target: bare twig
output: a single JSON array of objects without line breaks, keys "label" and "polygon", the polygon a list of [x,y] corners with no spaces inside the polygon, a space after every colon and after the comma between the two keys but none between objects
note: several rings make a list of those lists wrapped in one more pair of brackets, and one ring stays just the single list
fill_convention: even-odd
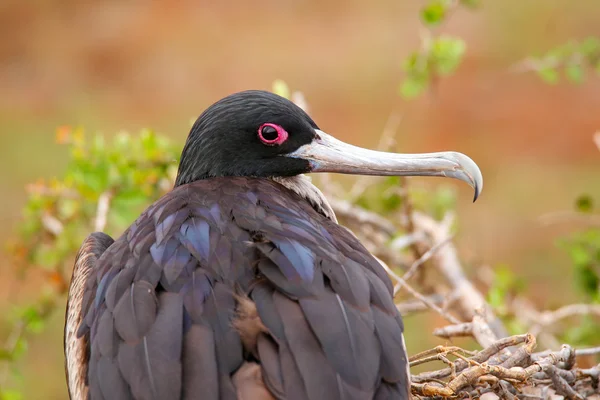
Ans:
[{"label": "bare twig", "polygon": [[[518,296],[513,299],[510,305],[510,308],[519,322],[526,327],[530,327],[535,324],[536,321],[539,316],[539,312],[531,301],[521,296]],[[545,348],[556,348],[560,346],[560,343],[556,337],[548,330],[544,330],[542,331],[538,331],[536,336],[539,342],[543,344]]]},{"label": "bare twig", "polygon": [[[407,270],[403,276],[404,281],[409,280],[414,274],[419,266],[420,266],[431,258],[435,253],[439,249],[443,246],[448,243],[452,240],[453,236],[449,236],[441,242],[437,243],[434,245],[411,265],[411,267]],[[395,296],[402,287],[402,283],[398,282],[394,288],[394,294]]]},{"label": "bare twig", "polygon": [[64,227],[60,220],[55,217],[49,213],[44,213],[41,218],[41,222],[45,229],[53,235],[56,236],[60,235],[64,231]]},{"label": "bare twig", "polygon": [[396,230],[395,226],[389,221],[378,214],[364,209],[364,208],[354,205],[350,202],[334,198],[330,198],[329,202],[338,218],[345,218],[354,221],[360,225],[365,224],[370,225],[385,233],[386,235],[391,236],[395,235]]},{"label": "bare twig", "polygon": [[109,210],[110,202],[112,198],[112,191],[107,191],[102,193],[99,197],[97,207],[94,229],[97,233],[103,231],[106,225],[108,212]]},{"label": "bare twig", "polygon": [[[427,372],[412,376],[412,393],[424,397],[462,398],[478,397],[485,393],[493,393],[503,399],[527,398],[532,399],[546,399],[554,393],[564,396],[569,399],[600,398],[598,383],[600,375],[600,365],[586,369],[575,368],[575,350],[567,345],[563,345],[560,351],[531,354],[536,345],[536,341],[533,335],[528,334],[503,338],[492,345],[468,358],[462,357],[460,348],[439,346],[433,349],[422,352],[410,358],[411,365],[416,365],[431,361],[439,360],[448,363],[448,355],[452,354],[459,358],[448,367],[438,371]],[[510,346],[518,346],[517,350],[499,364],[497,357],[501,351]],[[595,393],[598,397],[590,396]]]},{"label": "bare twig", "polygon": [[408,247],[413,246],[419,242],[426,240],[425,235],[421,232],[414,232],[399,236],[393,239],[389,246],[392,250],[396,251],[400,251]]},{"label": "bare twig", "polygon": [[463,323],[461,324],[453,325],[449,325],[442,328],[439,328],[433,331],[433,335],[444,338],[448,339],[453,337],[472,336],[473,332],[473,323]]},{"label": "bare twig", "polygon": [[560,371],[555,365],[550,365],[546,370],[546,372],[550,377],[553,383],[555,389],[557,393],[566,396],[568,399],[575,400],[583,399],[583,397],[574,390],[569,384],[561,375],[559,372]]},{"label": "bare twig", "polygon": [[488,322],[488,317],[486,314],[486,310],[484,306],[475,309],[475,314],[472,320],[472,330],[473,336],[481,346],[488,346],[493,344],[498,338],[491,326]]},{"label": "bare twig", "polygon": [[584,304],[573,304],[565,306],[553,311],[547,311],[539,313],[539,314],[535,320],[536,324],[532,330],[533,331],[542,327],[556,324],[560,320],[579,315],[595,315],[600,317],[600,305]]},{"label": "bare twig", "polygon": [[509,382],[505,380],[502,380],[498,382],[501,390],[502,398],[506,400],[515,400],[518,398],[511,391],[511,387],[513,391],[514,390],[514,386],[512,386]]},{"label": "bare twig", "polygon": [[[600,346],[596,347],[577,349],[572,349],[574,356],[587,356],[596,355],[600,354]],[[549,350],[546,350],[532,354],[532,358],[534,361],[540,358],[545,357],[556,352]],[[559,351],[565,351],[563,349]]]},{"label": "bare twig", "polygon": [[[414,221],[414,232],[421,232],[433,243],[442,243],[429,256],[435,268],[439,271],[449,284],[452,292],[456,294],[456,307],[464,320],[472,320],[476,315],[480,316],[475,321],[475,336],[482,346],[486,346],[501,337],[506,336],[506,331],[501,322],[495,316],[482,295],[465,276],[454,247],[450,241],[451,237],[450,230],[452,223],[452,216],[450,212],[440,223],[432,218],[417,212],[413,212],[411,208],[407,213],[413,217],[409,219]],[[396,231],[393,224],[374,213],[365,210],[348,202],[332,199],[331,205],[340,218],[352,221],[363,229],[367,225],[384,233],[388,237],[392,237]],[[407,289],[410,293],[432,309],[454,324],[461,323],[458,319],[432,302],[428,298],[411,287]],[[406,285],[405,281],[390,268],[386,267],[389,274],[399,285]],[[430,250],[421,251],[416,245],[415,250],[419,255],[419,259]],[[414,266],[413,271],[418,269]],[[491,326],[485,328],[486,324]]]},{"label": "bare twig", "polygon": [[442,309],[438,306],[432,302],[425,296],[420,293],[413,288],[404,281],[403,278],[398,275],[391,269],[383,263],[382,264],[390,276],[398,282],[401,282],[408,292],[421,301],[430,308],[435,311],[443,317],[448,321],[454,324],[460,324],[461,322],[456,318]]},{"label": "bare twig", "polygon": [[[413,386],[413,390],[419,394],[430,396],[436,396],[449,397],[454,396],[464,389],[469,386],[474,386],[483,377],[487,375],[491,375],[499,379],[521,384],[525,384],[532,377],[539,372],[543,372],[549,376],[549,371],[561,363],[569,363],[571,354],[566,345],[561,352],[553,353],[539,359],[535,362],[523,368],[517,367],[508,363],[501,365],[496,365],[486,362],[481,362],[474,360],[475,356],[468,360],[471,365],[457,376],[441,387],[425,383],[421,384],[417,383]],[[526,353],[530,353],[535,346],[535,338],[531,335],[527,335],[524,348]],[[563,390],[564,393],[570,393],[568,389],[556,386],[555,390]],[[519,362],[523,360],[514,358],[513,362]],[[569,386],[565,379],[566,386]],[[458,366],[454,369],[458,371]],[[562,381],[559,385],[563,385]],[[563,379],[565,378],[558,374]]]},{"label": "bare twig", "polygon": [[[426,304],[419,300],[411,300],[396,304],[396,306],[402,316],[407,315],[413,313],[421,312],[430,309]],[[433,294],[434,295],[424,296],[427,298],[434,304],[439,305],[443,303],[444,299],[441,295]]]},{"label": "bare twig", "polygon": [[418,365],[424,362],[420,362],[417,364],[412,364],[412,363],[416,363],[421,360],[425,360],[429,358],[429,356],[439,354],[447,354],[462,353],[466,355],[472,356],[476,354],[476,353],[468,351],[456,346],[438,346],[418,353],[410,357],[409,359],[411,366]]},{"label": "bare twig", "polygon": [[[459,260],[455,247],[451,243],[439,249],[433,257],[433,265],[441,274],[449,284],[452,290],[458,293],[457,306],[462,317],[466,320],[472,320],[478,311],[483,317],[483,320],[490,326],[490,330],[494,335],[493,340],[507,336],[507,332],[502,323],[495,315],[483,296],[467,278]],[[443,225],[439,223],[432,218],[419,212],[413,212],[413,218],[416,230],[422,230],[426,232],[433,243],[440,243],[445,241],[449,236],[448,229],[450,225]]]},{"label": "bare twig", "polygon": [[577,356],[585,356],[596,355],[600,354],[600,346],[596,347],[579,349],[576,349],[575,352]]},{"label": "bare twig", "polygon": [[[491,345],[475,354],[471,359],[473,362],[480,363],[487,361],[499,352],[508,347],[514,346],[525,342],[531,339],[530,335],[525,334],[523,335],[516,335],[500,339]],[[422,383],[434,379],[442,379],[446,378],[451,374],[451,370],[448,368],[437,371],[427,372],[412,376],[412,382]],[[463,370],[469,366],[469,363],[462,360],[455,361],[456,367],[456,371],[459,372]]]},{"label": "bare twig", "polygon": [[291,95],[291,101],[294,103],[308,114],[310,114],[309,106],[307,101],[304,95],[301,91],[294,91]]}]

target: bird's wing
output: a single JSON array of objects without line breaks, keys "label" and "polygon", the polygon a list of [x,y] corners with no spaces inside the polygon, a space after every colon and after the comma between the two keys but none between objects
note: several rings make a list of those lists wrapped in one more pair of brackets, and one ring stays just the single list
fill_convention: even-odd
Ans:
[{"label": "bird's wing", "polygon": [[70,287],[66,310],[64,336],[65,365],[69,394],[72,399],[83,399],[87,397],[86,376],[87,372],[88,344],[87,338],[77,339],[76,332],[83,316],[82,309],[83,294],[86,280],[94,270],[98,260],[105,251],[114,241],[110,236],[100,232],[96,232],[89,235],[82,244],[76,257]]},{"label": "bird's wing", "polygon": [[273,397],[281,399],[408,399],[407,358],[402,337],[402,321],[392,301],[391,284],[382,267],[356,239],[343,228],[320,215],[285,188],[269,180],[246,178],[214,178],[179,187],[149,208],[105,253],[98,263],[97,272],[88,279],[83,302],[85,317],[79,331],[80,337],[89,337],[89,359],[88,382],[91,399],[236,399],[242,396],[239,384],[243,365],[259,362],[262,378]]}]

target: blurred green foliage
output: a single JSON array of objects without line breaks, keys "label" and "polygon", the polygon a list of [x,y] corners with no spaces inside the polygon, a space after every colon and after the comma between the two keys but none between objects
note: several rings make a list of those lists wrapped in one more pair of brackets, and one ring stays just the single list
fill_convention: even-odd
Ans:
[{"label": "blurred green foliage", "polygon": [[430,0],[421,10],[421,21],[428,26],[436,26],[442,23],[446,18],[457,6],[461,5],[470,8],[476,8],[480,2],[479,0]]},{"label": "blurred green foliage", "polygon": [[[403,181],[404,178],[391,176],[383,178],[369,178],[372,182],[369,186],[369,190],[365,190],[356,198],[352,200],[354,203],[366,209],[370,210],[394,220],[394,215],[402,211],[403,203],[403,199],[410,199],[411,206],[439,220],[440,220],[450,211],[454,210],[457,198],[457,194],[455,186],[449,185],[440,185],[436,187],[418,187],[406,185]],[[407,190],[406,196],[401,192]]]},{"label": "blurred green foliage", "polygon": [[[101,134],[86,138],[81,128],[62,127],[57,130],[56,141],[69,147],[69,162],[62,178],[33,184],[28,187],[29,198],[24,208],[23,219],[17,241],[9,245],[19,275],[23,277],[26,272],[41,273],[47,280],[39,299],[31,303],[15,307],[7,322],[12,329],[7,345],[0,352],[0,360],[13,365],[27,349],[27,335],[41,332],[47,319],[58,306],[64,304],[64,295],[67,291],[75,255],[85,237],[94,230],[101,230],[117,237],[152,202],[171,189],[177,172],[180,149],[165,138],[149,130],[145,130],[136,135],[120,132],[109,142]],[[18,399],[19,392],[7,390],[4,382],[0,382],[0,394],[2,399]],[[105,216],[99,205],[103,200],[110,210]],[[12,367],[12,373],[19,373]]]},{"label": "blurred green foliage", "polygon": [[291,96],[291,92],[286,82],[280,79],[276,79],[278,80],[275,80],[272,86],[272,92],[289,100]]},{"label": "blurred green foliage", "polygon": [[16,246],[22,245],[20,253],[26,264],[61,273],[64,262],[79,246],[83,238],[93,229],[100,197],[105,195],[110,203],[110,210],[103,228],[109,234],[119,233],[133,221],[133,217],[140,213],[149,202],[170,190],[177,171],[178,149],[164,138],[147,129],[136,136],[121,132],[108,144],[103,136],[97,135],[87,142],[82,130],[63,127],[57,131],[57,141],[69,146],[70,160],[62,179],[55,179],[48,182],[39,182],[29,186],[29,199],[24,209],[24,219],[20,230],[22,239]]},{"label": "blurred green foliage", "polygon": [[418,96],[427,90],[438,78],[450,75],[457,69],[461,62],[466,49],[466,44],[462,39],[445,34],[434,35],[432,29],[442,24],[446,19],[457,7],[462,6],[474,9],[480,2],[476,0],[431,0],[421,9],[421,19],[424,25],[430,29],[422,39],[421,48],[412,52],[403,63],[403,69],[405,73],[405,77],[399,88],[402,97],[409,99]]},{"label": "blurred green foliage", "polygon": [[513,296],[523,293],[527,286],[525,282],[519,277],[513,271],[508,265],[501,264],[494,267],[494,280],[487,293],[487,300],[491,306],[495,308],[500,315],[506,315],[509,311],[506,307]]},{"label": "blurred green foliage", "polygon": [[446,35],[438,37],[424,39],[423,49],[413,52],[405,61],[403,67],[406,74],[406,79],[401,83],[400,92],[404,98],[412,98],[421,94],[431,85],[432,81],[440,77],[450,75],[457,68],[461,61],[466,48],[464,41],[458,38]]},{"label": "blurred green foliage", "polygon": [[586,70],[596,71],[594,72],[600,76],[600,38],[596,37],[589,37],[580,41],[571,40],[567,43],[549,50],[547,53],[539,57],[535,57],[527,60],[525,67],[534,70],[546,83],[553,84],[559,83],[561,72],[568,81],[579,84],[585,80]]},{"label": "blurred green foliage", "polygon": [[[596,226],[593,226],[574,233],[566,238],[562,238],[558,241],[557,245],[569,254],[574,270],[575,284],[579,292],[585,295],[588,301],[596,303],[600,303],[600,228]],[[576,201],[575,207],[576,211],[585,215],[592,216],[594,211],[592,199],[588,196],[582,195]]]},{"label": "blurred green foliage", "polygon": [[[403,63],[405,77],[400,86],[400,95],[406,99],[417,97],[430,88],[439,78],[450,75],[459,67],[466,50],[466,43],[459,38],[443,34],[434,34],[434,30],[440,27],[459,6],[475,10],[479,4],[479,0],[429,0],[421,10],[421,21],[428,30],[423,36],[421,48],[412,52]],[[522,63],[526,70],[534,70],[547,84],[559,83],[561,72],[569,82],[579,84],[584,82],[586,68],[600,74],[600,37],[589,37],[580,41],[572,40],[551,50],[539,57],[530,57]],[[589,301],[600,303],[600,228],[586,228],[556,242],[568,254],[573,265],[576,290]],[[494,270],[494,280],[487,293],[487,300],[504,319],[508,329],[513,333],[522,333],[524,328],[511,313],[508,306],[513,298],[521,294],[528,285],[506,265],[498,265]],[[439,219],[455,205],[452,188],[442,187],[434,194],[418,191],[410,193],[410,198],[427,212]],[[383,214],[398,210],[401,205],[401,195],[389,189],[398,183],[397,178],[389,178],[374,191],[383,195],[357,199],[358,204]],[[593,318],[583,318],[581,324],[569,326],[564,332],[563,337],[573,344],[592,344],[600,340],[600,325]],[[593,213],[593,200],[588,196],[579,196],[576,201],[576,212]]]}]

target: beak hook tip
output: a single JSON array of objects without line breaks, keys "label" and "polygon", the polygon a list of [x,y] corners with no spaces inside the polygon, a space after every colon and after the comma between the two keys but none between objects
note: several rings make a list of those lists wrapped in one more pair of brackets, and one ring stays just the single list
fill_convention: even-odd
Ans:
[{"label": "beak hook tip", "polygon": [[476,183],[474,186],[474,195],[473,202],[474,204],[479,197],[480,197],[481,191],[481,187],[480,185]]}]

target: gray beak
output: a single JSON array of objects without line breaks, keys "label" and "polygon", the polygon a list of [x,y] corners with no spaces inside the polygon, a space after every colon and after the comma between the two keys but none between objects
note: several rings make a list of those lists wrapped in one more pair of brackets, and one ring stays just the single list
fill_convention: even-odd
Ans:
[{"label": "gray beak", "polygon": [[450,177],[464,181],[474,189],[474,202],[479,196],[483,187],[483,178],[480,169],[472,159],[462,153],[454,152],[447,152],[412,154],[391,153],[369,150],[347,144],[320,130],[316,130],[317,137],[310,143],[299,148],[287,156],[309,160],[311,167],[311,172],[331,172],[347,174],[389,176],[433,176]]}]

